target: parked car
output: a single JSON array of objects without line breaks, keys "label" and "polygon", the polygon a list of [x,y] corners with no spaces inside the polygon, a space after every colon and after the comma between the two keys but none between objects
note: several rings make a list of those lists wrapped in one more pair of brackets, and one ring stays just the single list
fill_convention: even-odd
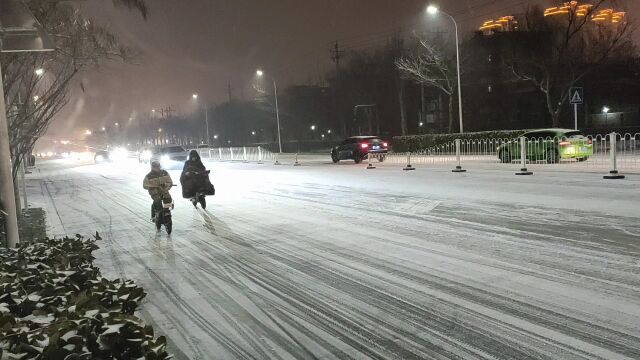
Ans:
[{"label": "parked car", "polygon": [[388,143],[375,136],[355,136],[346,139],[337,146],[332,149],[331,156],[333,162],[336,163],[342,160],[352,159],[357,163],[360,163],[369,156],[377,158],[379,162],[383,162],[388,151]]},{"label": "parked car", "polygon": [[[579,130],[565,129],[540,129],[527,132],[522,135],[527,140],[526,151],[526,156],[528,160],[535,161],[545,161],[548,163],[557,163],[564,159],[575,159],[578,161],[584,161],[593,155],[593,148],[592,139],[585,137]],[[497,151],[499,160],[503,163],[507,163],[521,158],[521,154],[520,143],[518,138],[498,146]]]},{"label": "parked car", "polygon": [[187,150],[183,147],[178,145],[166,145],[153,148],[149,157],[149,162],[155,161],[159,161],[164,169],[169,169],[182,168],[183,164],[187,160],[188,154]]}]

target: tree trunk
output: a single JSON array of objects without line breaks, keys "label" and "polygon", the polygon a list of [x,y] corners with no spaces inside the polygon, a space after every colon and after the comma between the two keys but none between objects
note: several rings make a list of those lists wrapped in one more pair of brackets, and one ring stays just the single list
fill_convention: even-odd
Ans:
[{"label": "tree trunk", "polygon": [[453,133],[453,124],[454,116],[453,112],[454,98],[452,93],[450,96],[449,94],[448,109],[448,117],[449,121],[448,128],[448,133]]},{"label": "tree trunk", "polygon": [[400,108],[401,124],[401,134],[406,137],[408,130],[407,132],[407,128],[406,113],[404,103],[404,84],[401,78],[398,81],[398,88],[399,104]]}]

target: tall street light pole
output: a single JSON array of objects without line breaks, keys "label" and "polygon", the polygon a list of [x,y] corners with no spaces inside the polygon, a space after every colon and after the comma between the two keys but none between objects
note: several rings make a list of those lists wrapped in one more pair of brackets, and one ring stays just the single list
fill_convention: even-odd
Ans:
[{"label": "tall street light pole", "polygon": [[427,8],[427,12],[431,15],[435,15],[440,12],[445,15],[450,19],[451,19],[454,25],[455,31],[456,58],[457,76],[458,101],[459,115],[459,125],[460,133],[463,133],[463,124],[462,101],[461,87],[460,64],[459,45],[458,26],[456,20],[449,14],[441,10],[437,7],[433,5],[429,5]]},{"label": "tall street light pole", "polygon": [[[208,147],[210,144],[209,128],[208,117],[208,108],[206,104],[205,103],[204,110],[205,117],[206,131],[206,135],[207,140],[206,142]],[[194,93],[192,96],[193,99],[196,100],[198,99],[198,94]]]},{"label": "tall street light pole", "polygon": [[[279,115],[278,102],[277,90],[277,86],[275,78],[271,77],[273,84],[274,91],[275,105],[276,114],[277,126],[278,144],[279,148],[279,153],[282,153],[281,134]],[[258,77],[262,77],[265,73],[260,69],[255,72]]]}]

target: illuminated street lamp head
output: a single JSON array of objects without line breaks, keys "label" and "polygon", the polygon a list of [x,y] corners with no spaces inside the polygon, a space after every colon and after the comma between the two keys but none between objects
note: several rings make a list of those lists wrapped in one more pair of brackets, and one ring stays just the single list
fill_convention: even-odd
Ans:
[{"label": "illuminated street lamp head", "polygon": [[610,111],[610,108],[606,106],[605,105],[602,109],[602,111],[605,115],[606,114]]},{"label": "illuminated street lamp head", "polygon": [[106,128],[104,127],[101,128],[102,131],[106,131]]},{"label": "illuminated street lamp head", "polygon": [[214,135],[214,139],[218,140],[216,139],[218,139],[218,135],[216,135],[218,134]]},{"label": "illuminated street lamp head", "polygon": [[39,96],[37,95],[36,94],[33,98],[34,102],[37,102],[39,100]]},{"label": "illuminated street lamp head", "polygon": [[162,128],[160,128],[159,127],[158,132],[162,132]]},{"label": "illuminated street lamp head", "polygon": [[260,69],[259,68],[256,72],[256,75],[259,76],[263,76],[264,74],[264,72]]},{"label": "illuminated street lamp head", "polygon": [[35,74],[39,76],[43,75],[44,73],[44,69],[40,68],[39,68],[35,70]]},{"label": "illuminated street lamp head", "polygon": [[316,126],[315,125],[311,125],[310,128],[313,132],[316,128]]},{"label": "illuminated street lamp head", "polygon": [[256,132],[254,131],[251,132],[252,135],[256,135]]},{"label": "illuminated street lamp head", "polygon": [[425,124],[422,122],[420,122],[419,125],[421,127]]},{"label": "illuminated street lamp head", "polygon": [[330,129],[326,131],[328,132],[326,133],[331,134],[331,130]]},{"label": "illuminated street lamp head", "polygon": [[198,99],[198,94],[195,94],[195,92],[192,96],[193,99],[196,100]]},{"label": "illuminated street lamp head", "polygon": [[91,130],[87,130],[89,129],[85,130],[85,135],[92,135],[92,134]]},{"label": "illuminated street lamp head", "polygon": [[116,127],[120,125],[118,124],[120,123],[116,122],[114,124]]},{"label": "illuminated street lamp head", "polygon": [[433,15],[437,14],[439,10],[438,7],[437,7],[433,5],[429,5],[426,10],[428,14]]}]

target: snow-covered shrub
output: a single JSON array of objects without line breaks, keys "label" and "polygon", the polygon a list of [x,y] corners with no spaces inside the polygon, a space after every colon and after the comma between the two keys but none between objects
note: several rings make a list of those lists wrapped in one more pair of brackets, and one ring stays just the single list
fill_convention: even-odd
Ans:
[{"label": "snow-covered shrub", "polygon": [[154,338],[153,330],[133,314],[145,292],[132,281],[109,280],[102,277],[98,268],[93,265],[93,251],[97,249],[96,240],[100,239],[97,233],[94,239],[86,239],[78,235],[74,238],[49,239],[0,252],[0,359],[170,359],[166,351],[166,341],[164,337]]},{"label": "snow-covered shrub", "polygon": [[394,137],[392,143],[393,152],[419,152],[440,145],[452,142],[456,139],[467,140],[511,139],[520,136],[528,130],[502,130],[500,131],[470,132],[461,134],[457,133],[449,134],[427,134],[421,135],[399,136]]}]

